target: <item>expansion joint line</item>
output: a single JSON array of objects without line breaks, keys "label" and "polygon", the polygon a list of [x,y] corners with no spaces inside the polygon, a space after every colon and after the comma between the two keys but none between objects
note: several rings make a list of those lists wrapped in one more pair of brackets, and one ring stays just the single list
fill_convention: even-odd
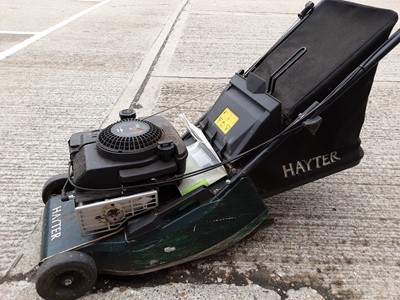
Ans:
[{"label": "expansion joint line", "polygon": [[156,55],[144,79],[137,92],[132,100],[132,102],[131,106],[133,106],[139,101],[142,94],[148,82],[151,77],[154,70],[154,68],[158,61],[171,35],[176,25],[179,20],[182,13],[185,10],[189,3],[189,0],[188,0],[181,8],[178,14],[177,14],[173,23],[169,30],[169,31],[163,42]]}]

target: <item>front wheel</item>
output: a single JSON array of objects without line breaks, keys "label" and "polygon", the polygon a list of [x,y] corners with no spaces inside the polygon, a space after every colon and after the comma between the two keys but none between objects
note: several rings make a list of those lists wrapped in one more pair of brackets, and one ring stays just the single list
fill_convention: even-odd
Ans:
[{"label": "front wheel", "polygon": [[70,300],[78,298],[84,295],[92,289],[97,279],[97,270],[96,265],[93,259],[90,255],[76,251],[68,251],[70,252],[61,253],[54,256],[43,262],[38,271],[36,277],[36,289],[38,294],[45,299],[50,300]]}]

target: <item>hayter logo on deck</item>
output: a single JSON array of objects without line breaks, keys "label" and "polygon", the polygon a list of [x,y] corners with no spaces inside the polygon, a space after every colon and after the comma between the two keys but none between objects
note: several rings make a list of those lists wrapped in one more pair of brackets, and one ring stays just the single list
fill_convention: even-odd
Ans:
[{"label": "hayter logo on deck", "polygon": [[51,212],[51,229],[50,227],[51,235],[51,241],[52,241],[61,237],[61,223],[62,225],[61,218],[61,206],[59,206],[54,208],[53,208]]},{"label": "hayter logo on deck", "polygon": [[334,163],[337,161],[341,160],[341,158],[337,156],[337,152],[334,151],[327,154],[317,156],[312,158],[308,160],[301,160],[294,163],[290,163],[282,166],[283,172],[285,178],[292,177],[304,173],[309,172]]}]

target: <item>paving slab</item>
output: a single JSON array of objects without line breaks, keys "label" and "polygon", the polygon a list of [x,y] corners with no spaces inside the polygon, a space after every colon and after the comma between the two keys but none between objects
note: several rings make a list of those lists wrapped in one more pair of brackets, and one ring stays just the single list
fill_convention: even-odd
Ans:
[{"label": "paving slab", "polygon": [[[39,252],[42,208],[40,190],[43,183],[51,175],[65,171],[68,163],[67,140],[71,133],[101,127],[115,120],[119,109],[131,105],[143,116],[189,101],[173,110],[163,113],[179,130],[184,131],[177,116],[184,111],[193,122],[211,105],[236,70],[246,68],[268,49],[273,43],[294,21],[305,1],[248,1],[242,0],[224,1],[171,1],[153,0],[140,3],[124,0],[113,0],[102,7],[55,31],[0,62],[0,132],[3,139],[0,149],[0,200],[2,204],[0,222],[0,299],[40,299],[34,289],[35,268]],[[366,154],[360,166],[264,200],[271,209],[271,219],[250,237],[231,248],[216,255],[148,275],[124,278],[101,275],[93,293],[82,299],[250,299],[396,299],[400,293],[398,285],[400,273],[400,201],[399,139],[400,51],[398,47],[380,63],[368,106],[366,120],[361,136]],[[59,0],[45,9],[35,6],[33,19],[26,18],[26,11],[8,18],[0,18],[0,30],[42,30],[93,4],[89,2]],[[400,3],[396,0],[366,0],[361,3],[400,10]],[[12,12],[13,2],[0,0],[0,11]],[[0,47],[7,47],[14,43],[2,44],[0,35]]]},{"label": "paving slab", "polygon": [[[231,77],[233,73],[241,69],[249,66],[269,49],[269,48],[293,23],[293,15],[279,14],[269,14],[267,18],[265,15],[242,14],[222,14],[216,12],[212,13],[197,11],[188,16],[183,31],[182,35],[171,59],[170,65],[167,71],[168,76],[193,77]],[[155,67],[155,74],[160,76],[163,72]],[[204,31],[203,35],[198,34]]]},{"label": "paving slab", "polygon": [[23,0],[15,1],[1,0],[0,5],[1,9],[0,14],[0,31],[41,31],[58,23],[91,6],[102,1],[90,1],[68,0]]}]

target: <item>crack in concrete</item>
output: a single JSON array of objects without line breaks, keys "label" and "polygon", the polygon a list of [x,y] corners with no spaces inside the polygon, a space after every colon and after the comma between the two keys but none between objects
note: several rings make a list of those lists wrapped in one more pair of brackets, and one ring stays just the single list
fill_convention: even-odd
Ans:
[{"label": "crack in concrete", "polygon": [[16,282],[21,281],[34,282],[36,275],[36,268],[33,269],[25,273],[20,273],[10,276],[9,272],[7,272],[7,274],[1,278],[0,279],[0,285],[7,282]]}]

